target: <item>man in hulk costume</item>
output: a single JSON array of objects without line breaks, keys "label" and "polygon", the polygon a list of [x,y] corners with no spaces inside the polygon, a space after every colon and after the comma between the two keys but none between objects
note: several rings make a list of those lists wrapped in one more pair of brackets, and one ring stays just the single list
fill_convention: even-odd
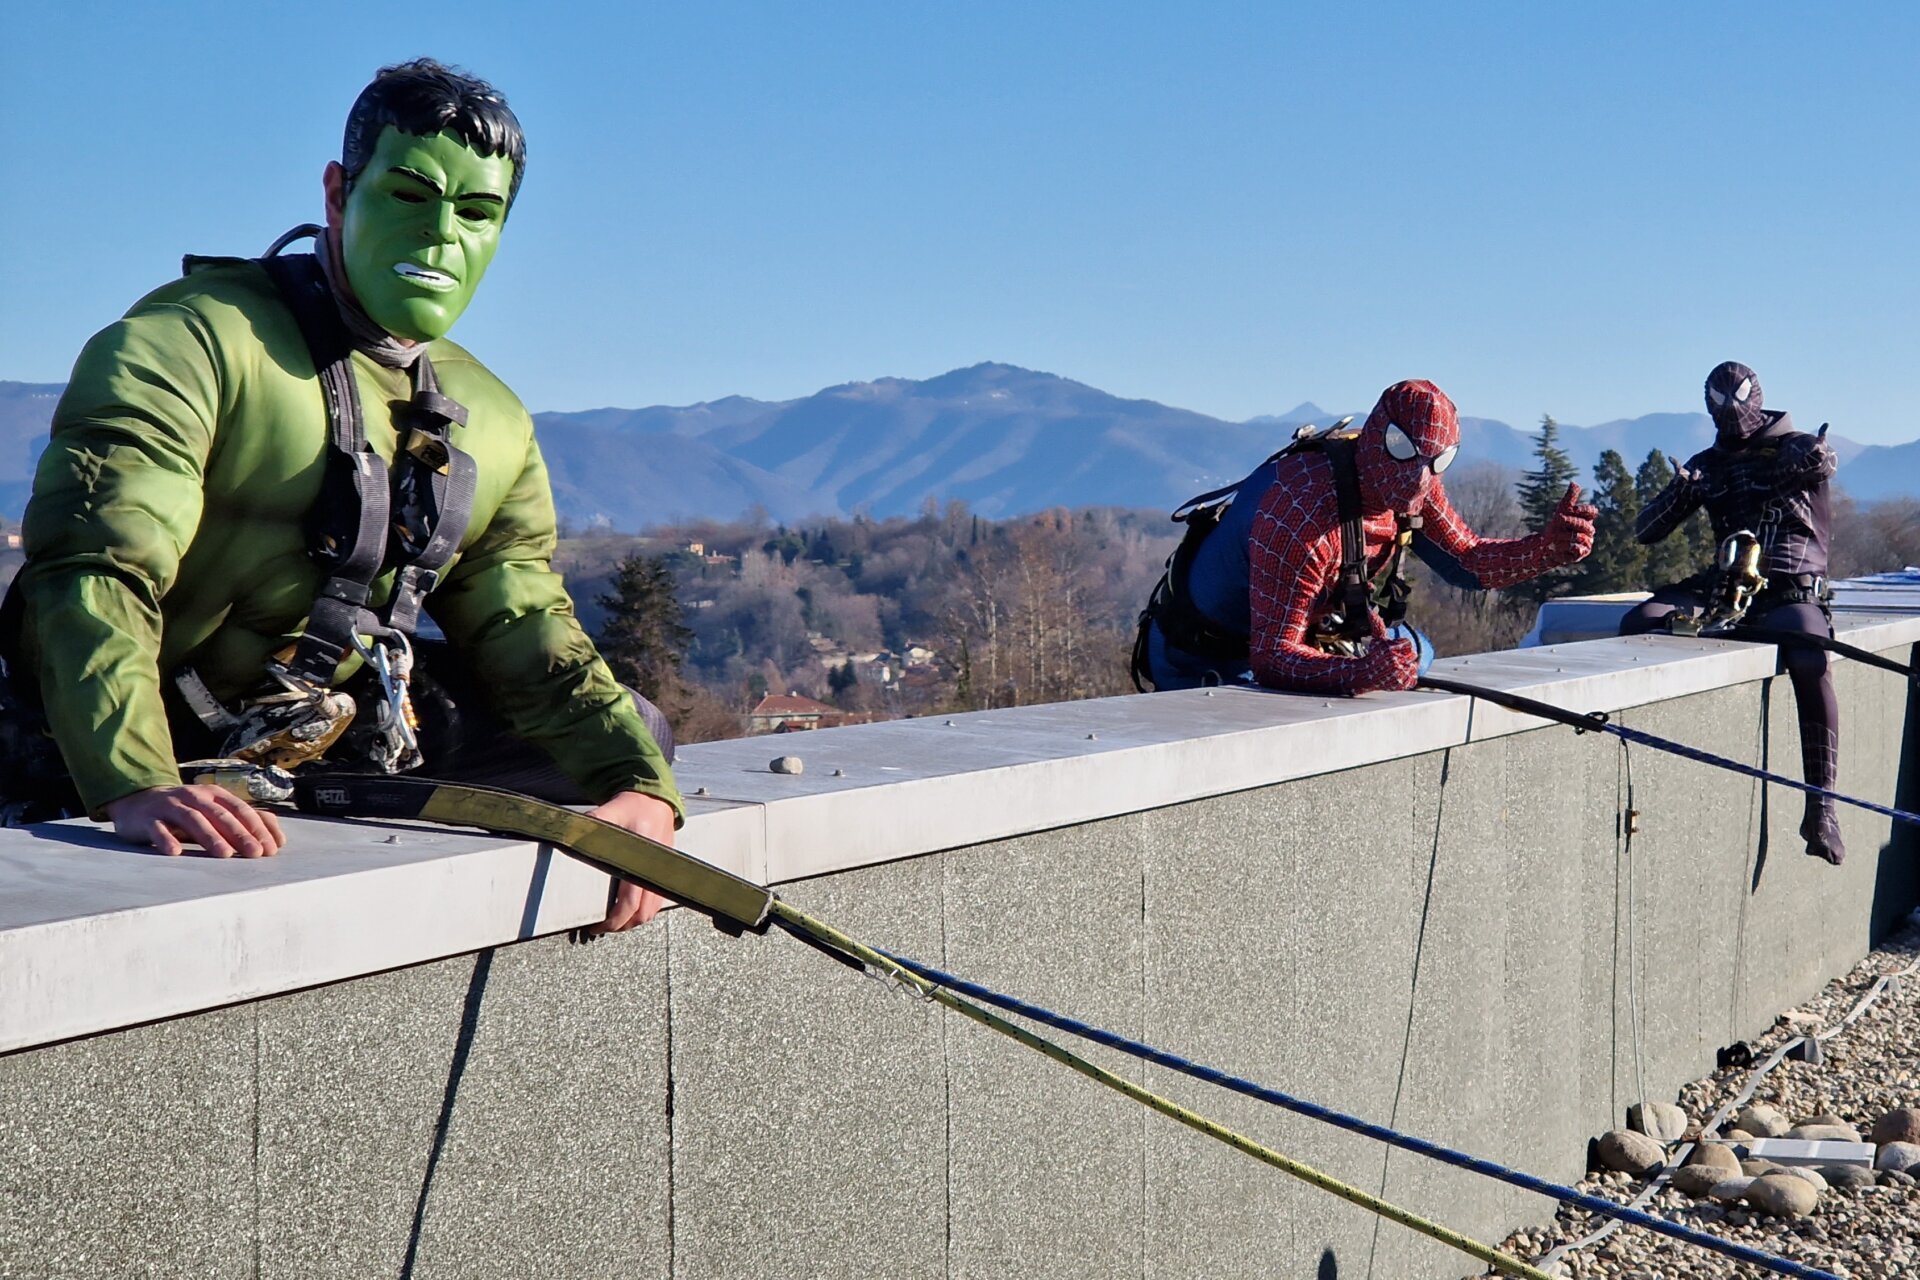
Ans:
[{"label": "man in hulk costume", "polygon": [[[262,260],[188,258],[184,277],[155,291],[86,345],[58,407],[24,524],[25,563],[8,598],[2,632],[12,717],[34,719],[59,752],[31,798],[43,805],[64,787],[68,806],[172,855],[191,845],[215,856],[268,856],[285,843],[276,819],[219,786],[183,780],[179,761],[226,754],[290,767],[306,760],[510,786],[558,802],[599,804],[594,816],[667,843],[685,811],[668,769],[672,745],[657,711],[617,683],[579,624],[552,559],[557,529],[549,483],[528,414],[510,390],[446,335],[470,302],[496,250],[525,168],[523,133],[503,96],[483,82],[425,59],[383,69],[359,96],[347,120],[341,160],[324,169],[326,226],[288,233]],[[660,899],[623,883],[602,928],[617,929],[651,918]],[[446,639],[425,643],[417,679],[409,636],[423,606]],[[302,231],[317,232],[313,256],[277,253]]]}]

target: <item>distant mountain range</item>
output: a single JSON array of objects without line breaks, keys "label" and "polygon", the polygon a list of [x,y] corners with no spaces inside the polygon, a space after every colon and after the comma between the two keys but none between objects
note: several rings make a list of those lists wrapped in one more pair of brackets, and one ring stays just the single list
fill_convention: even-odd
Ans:
[{"label": "distant mountain range", "polygon": [[0,381],[0,514],[16,520],[23,511],[30,493],[34,465],[46,441],[53,410],[64,384],[35,384]]},{"label": "distant mountain range", "polygon": [[[1162,509],[1244,474],[1306,422],[1326,423],[1338,416],[1309,403],[1237,424],[1146,400],[1127,400],[1057,375],[985,362],[924,380],[887,378],[835,386],[796,400],[770,403],[737,396],[690,406],[535,414],[535,422],[561,513],[575,522],[630,530],[685,517],[733,518],[757,506],[781,522],[864,511],[876,517],[915,513],[928,500],[963,499],[983,515],[1002,517],[1058,506],[1111,505]],[[1683,458],[1710,443],[1712,428],[1704,414],[1657,414],[1585,427],[1562,424],[1563,446],[1586,478],[1602,450],[1617,449],[1635,466],[1655,447]],[[16,517],[23,509],[60,385],[0,382],[0,513]],[[1870,447],[1830,435],[1842,463],[1838,483],[1860,499],[1920,493],[1920,443]],[[1535,428],[1470,417],[1462,420],[1462,458],[1520,469],[1531,466]]]}]

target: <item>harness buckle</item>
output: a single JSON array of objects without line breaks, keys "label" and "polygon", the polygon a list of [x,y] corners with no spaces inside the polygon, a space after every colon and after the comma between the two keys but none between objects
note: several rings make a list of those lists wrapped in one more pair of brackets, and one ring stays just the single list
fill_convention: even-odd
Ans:
[{"label": "harness buckle", "polygon": [[410,432],[406,444],[406,451],[428,468],[442,475],[448,474],[450,456],[448,450],[448,443],[444,436],[415,426]]}]

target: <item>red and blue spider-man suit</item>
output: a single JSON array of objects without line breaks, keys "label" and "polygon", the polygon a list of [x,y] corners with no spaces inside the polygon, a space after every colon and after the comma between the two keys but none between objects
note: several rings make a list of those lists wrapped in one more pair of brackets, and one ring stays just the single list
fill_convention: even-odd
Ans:
[{"label": "red and blue spider-man suit", "polygon": [[[1483,539],[1470,528],[1448,500],[1434,464],[1444,467],[1459,442],[1457,409],[1448,397],[1429,381],[1405,381],[1386,389],[1361,429],[1355,451],[1369,573],[1379,572],[1392,552],[1398,512],[1421,516],[1420,555],[1457,585],[1486,589],[1503,588],[1583,558],[1591,548],[1595,508],[1579,503],[1579,487],[1573,484],[1545,527],[1528,537],[1506,540]],[[1328,654],[1308,639],[1312,621],[1332,608],[1342,549],[1332,465],[1323,453],[1301,453],[1278,460],[1275,479],[1261,499],[1250,532],[1251,669],[1258,683],[1273,688],[1345,694],[1413,687],[1419,656],[1412,640],[1384,638],[1384,626],[1374,618],[1375,639],[1361,657]],[[1414,443],[1415,457],[1402,461],[1389,454],[1389,429],[1396,428]]]}]

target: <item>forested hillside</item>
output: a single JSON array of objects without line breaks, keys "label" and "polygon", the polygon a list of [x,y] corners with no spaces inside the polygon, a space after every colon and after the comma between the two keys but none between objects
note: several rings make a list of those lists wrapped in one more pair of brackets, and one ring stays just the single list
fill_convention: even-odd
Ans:
[{"label": "forested hillside", "polygon": [[984,521],[957,502],[910,519],[825,521],[805,527],[703,522],[666,527],[637,538],[590,537],[565,540],[559,561],[589,626],[604,635],[613,618],[661,612],[662,592],[627,575],[625,599],[612,599],[622,561],[649,559],[671,574],[672,605],[688,634],[677,679],[667,685],[664,699],[693,736],[707,736],[727,715],[740,716],[765,693],[796,693],[874,716],[916,714],[938,709],[1006,706],[1126,692],[1125,655],[1136,615],[1175,541],[1165,514],[1108,509],[1056,510],[1014,520]]},{"label": "forested hillside", "polygon": [[[688,741],[743,734],[752,708],[769,692],[817,699],[849,718],[889,717],[1110,695],[1130,690],[1126,667],[1137,617],[1180,530],[1162,511],[1101,507],[1057,508],[1011,519],[987,520],[961,501],[928,502],[916,516],[830,518],[783,524],[765,516],[661,524],[635,536],[565,526],[558,556],[583,619],[628,681],[658,695]],[[1580,482],[1601,510],[1594,552],[1586,563],[1504,592],[1466,592],[1446,586],[1416,563],[1412,618],[1446,655],[1511,647],[1529,629],[1544,595],[1636,590],[1680,578],[1711,562],[1713,541],[1700,517],[1658,547],[1641,547],[1631,535],[1638,511],[1672,476],[1667,454],[1655,448],[1636,462],[1609,448],[1588,473],[1574,463],[1564,430],[1549,418],[1532,439],[1532,469],[1467,460],[1445,475],[1448,494],[1472,526],[1488,537],[1514,537],[1537,525],[1572,480]],[[1832,571],[1840,578],[1920,563],[1920,501],[1903,497],[1862,504],[1836,491]],[[0,584],[19,564],[17,525],[0,518]],[[752,417],[752,405],[713,421]]]},{"label": "forested hillside", "polygon": [[[561,559],[585,618],[618,666],[666,674],[640,682],[659,692],[688,741],[745,732],[747,712],[767,693],[796,693],[862,716],[900,716],[1101,696],[1129,691],[1126,663],[1137,617],[1180,529],[1159,512],[1090,507],[993,522],[955,501],[914,518],[829,520],[794,527],[763,521],[698,522],[662,527],[642,537],[573,537],[563,543]],[[1594,553],[1581,564],[1501,593],[1450,588],[1416,563],[1412,618],[1446,655],[1510,648],[1529,628],[1546,595],[1642,590],[1686,576],[1711,562],[1714,546],[1702,515],[1655,548],[1642,547],[1632,536],[1638,511],[1672,476],[1667,456],[1655,449],[1634,467],[1611,449],[1583,476],[1559,447],[1558,425],[1547,419],[1534,440],[1534,469],[1464,464],[1447,475],[1448,495],[1473,527],[1488,537],[1515,537],[1536,526],[1573,480],[1601,507]],[[1838,494],[1833,575],[1854,576],[1920,562],[1920,501],[1899,499],[1864,505]],[[632,635],[634,618],[655,620]],[[607,629],[625,622],[621,639]]]}]

